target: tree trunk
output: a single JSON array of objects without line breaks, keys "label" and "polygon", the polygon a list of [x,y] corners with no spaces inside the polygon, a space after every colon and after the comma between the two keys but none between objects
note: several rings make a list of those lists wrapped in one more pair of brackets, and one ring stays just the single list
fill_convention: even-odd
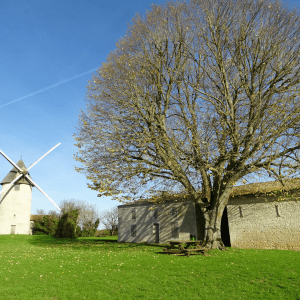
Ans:
[{"label": "tree trunk", "polygon": [[221,222],[225,206],[226,205],[221,205],[218,207],[216,207],[211,210],[204,212],[199,206],[197,210],[197,216],[198,214],[197,223],[198,235],[198,239],[204,240],[205,244],[204,247],[208,249],[212,249],[227,250],[222,240],[221,235]]}]

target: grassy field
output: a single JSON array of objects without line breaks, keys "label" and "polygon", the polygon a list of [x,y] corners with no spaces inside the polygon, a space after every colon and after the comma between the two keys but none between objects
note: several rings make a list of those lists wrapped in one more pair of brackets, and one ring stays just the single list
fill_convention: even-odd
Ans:
[{"label": "grassy field", "polygon": [[300,252],[280,250],[260,250],[250,249],[246,250],[230,248],[225,253],[217,250],[209,252],[208,256],[192,255],[190,257],[159,254],[164,246],[126,243],[117,243],[116,237],[112,238],[80,238],[76,241],[66,239],[61,240],[46,236],[2,235],[0,239],[0,299],[18,299],[22,300],[49,299],[63,300],[68,299],[184,299],[300,299]]}]

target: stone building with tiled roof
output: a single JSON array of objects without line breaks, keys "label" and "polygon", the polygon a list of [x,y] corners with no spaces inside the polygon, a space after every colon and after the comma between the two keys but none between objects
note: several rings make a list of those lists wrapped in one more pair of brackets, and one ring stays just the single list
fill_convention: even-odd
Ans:
[{"label": "stone building with tiled roof", "polygon": [[[255,183],[234,187],[222,217],[221,233],[224,244],[228,246],[242,248],[285,249],[300,250],[300,202],[298,202],[300,195],[300,179],[284,180],[284,187],[278,182]],[[189,240],[191,235],[200,240],[204,238],[196,233],[201,231],[196,229],[196,213],[194,203],[188,199],[188,195],[165,195],[164,197],[140,200],[118,206],[118,212],[119,218],[118,223],[119,233],[118,240],[129,242],[154,242],[163,243],[169,240]]]}]

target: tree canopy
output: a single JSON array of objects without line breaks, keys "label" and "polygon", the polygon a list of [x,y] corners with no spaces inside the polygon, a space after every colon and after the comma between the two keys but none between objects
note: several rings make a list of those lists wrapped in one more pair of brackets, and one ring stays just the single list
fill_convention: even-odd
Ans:
[{"label": "tree canopy", "polygon": [[137,15],[133,18],[125,36],[117,42],[116,47],[93,76],[87,88],[86,110],[81,113],[78,130],[75,136],[78,152],[75,157],[82,165],[76,169],[85,173],[90,181],[89,187],[99,192],[99,196],[108,195],[121,201],[160,191],[187,192],[199,206],[206,223],[205,228],[214,228],[208,239],[217,239],[222,214],[233,186],[240,180],[249,180],[251,175],[261,173],[273,176],[282,183],[284,178],[296,176],[299,168],[300,74],[300,19],[298,11],[291,11],[278,1],[242,0],[192,0],[188,2],[168,2],[164,5],[153,5],[145,16]]}]

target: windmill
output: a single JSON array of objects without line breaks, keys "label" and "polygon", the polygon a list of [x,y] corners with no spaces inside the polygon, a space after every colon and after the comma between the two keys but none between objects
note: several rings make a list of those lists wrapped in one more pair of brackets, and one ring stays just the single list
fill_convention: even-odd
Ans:
[{"label": "windmill", "polygon": [[28,171],[43,158],[61,144],[59,143],[42,156],[27,169],[22,159],[15,164],[11,159],[0,150],[0,153],[13,165],[13,169],[9,173],[1,182],[2,188],[0,192],[1,196],[0,205],[0,234],[31,234],[30,223],[30,219],[32,195],[32,188],[34,186],[52,202],[59,211],[61,211],[57,205],[31,178]]}]

